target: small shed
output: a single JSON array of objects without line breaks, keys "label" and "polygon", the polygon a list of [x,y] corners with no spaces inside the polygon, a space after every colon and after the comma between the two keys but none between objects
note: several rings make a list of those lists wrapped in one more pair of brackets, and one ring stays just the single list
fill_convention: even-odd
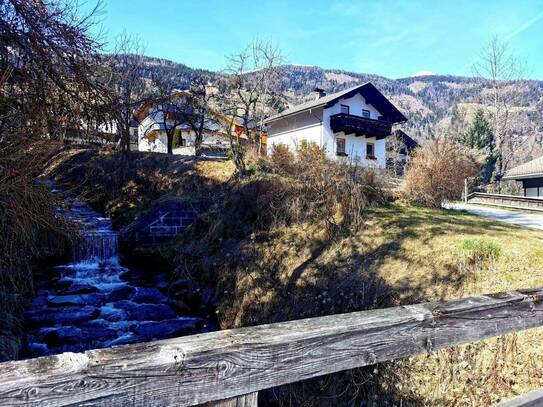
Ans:
[{"label": "small shed", "polygon": [[521,182],[523,187],[525,197],[543,198],[543,156],[513,168],[505,172],[505,173],[501,180],[515,180]]}]

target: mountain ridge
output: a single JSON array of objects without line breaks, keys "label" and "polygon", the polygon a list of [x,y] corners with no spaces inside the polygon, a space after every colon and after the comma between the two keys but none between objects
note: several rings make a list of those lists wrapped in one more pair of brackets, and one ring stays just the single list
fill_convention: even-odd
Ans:
[{"label": "mountain ridge", "polygon": [[[318,86],[330,93],[365,82],[371,82],[401,110],[408,118],[408,122],[401,127],[419,142],[445,134],[465,131],[477,108],[489,109],[480,103],[480,95],[489,88],[489,81],[479,78],[445,74],[425,75],[394,79],[375,74],[359,73],[338,69],[327,69],[319,67],[296,64],[281,65],[281,78],[280,89],[290,106],[307,100],[311,91]],[[513,162],[521,162],[543,154],[543,80],[527,80],[518,85],[522,95],[520,103],[516,108],[522,116],[518,130],[522,141]],[[144,76],[157,72],[168,77],[177,88],[188,88],[191,78],[200,72],[210,76],[211,80],[225,73],[192,68],[187,65],[159,58],[144,57]]]}]

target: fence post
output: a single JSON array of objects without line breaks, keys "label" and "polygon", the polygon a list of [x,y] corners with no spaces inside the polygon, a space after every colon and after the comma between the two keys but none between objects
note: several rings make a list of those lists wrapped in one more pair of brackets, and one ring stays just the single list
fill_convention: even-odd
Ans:
[{"label": "fence post", "polygon": [[467,176],[464,180],[464,203],[467,204],[468,202],[468,181]]},{"label": "fence post", "polygon": [[203,407],[257,407],[258,403],[258,392],[253,392],[253,393],[224,400],[209,402],[203,405]]}]

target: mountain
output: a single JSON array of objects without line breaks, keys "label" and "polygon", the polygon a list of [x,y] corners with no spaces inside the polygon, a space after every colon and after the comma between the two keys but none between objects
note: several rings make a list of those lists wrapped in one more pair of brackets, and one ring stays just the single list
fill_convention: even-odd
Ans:
[{"label": "mountain", "polygon": [[[479,102],[481,93],[487,91],[491,83],[483,79],[448,75],[438,75],[425,71],[408,78],[392,79],[373,74],[357,73],[333,69],[324,69],[316,66],[298,65],[286,65],[281,68],[281,90],[290,105],[296,104],[308,99],[311,91],[317,86],[329,92],[335,92],[354,85],[370,81],[398,107],[410,119],[402,128],[411,136],[420,141],[448,133],[452,130],[461,131],[468,125],[476,109],[482,107]],[[532,80],[513,85],[521,89],[521,98],[515,110],[518,114],[518,139],[514,162],[520,162],[543,154],[543,81]],[[176,88],[188,87],[191,77],[199,73],[207,73],[211,78],[216,77],[221,73],[193,69],[185,65],[154,58],[145,58],[145,71],[150,75],[158,72],[170,78]]]}]

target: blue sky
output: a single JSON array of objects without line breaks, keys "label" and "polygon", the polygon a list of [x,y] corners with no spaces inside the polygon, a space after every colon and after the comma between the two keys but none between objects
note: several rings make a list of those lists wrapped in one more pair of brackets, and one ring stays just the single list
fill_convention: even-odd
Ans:
[{"label": "blue sky", "polygon": [[410,76],[420,71],[429,71],[445,74],[469,75],[482,47],[495,35],[508,42],[517,55],[528,63],[531,78],[543,80],[543,0],[470,0],[443,1],[439,0],[402,1],[398,0],[352,1],[282,1],[254,0],[250,1],[188,0],[105,0],[104,13],[101,17],[106,42],[111,42],[122,31],[140,35],[145,45],[147,55],[165,58],[194,67],[221,70],[225,65],[225,56],[240,50],[256,37],[274,41],[282,50],[288,63],[311,65],[377,74],[393,78]]}]

